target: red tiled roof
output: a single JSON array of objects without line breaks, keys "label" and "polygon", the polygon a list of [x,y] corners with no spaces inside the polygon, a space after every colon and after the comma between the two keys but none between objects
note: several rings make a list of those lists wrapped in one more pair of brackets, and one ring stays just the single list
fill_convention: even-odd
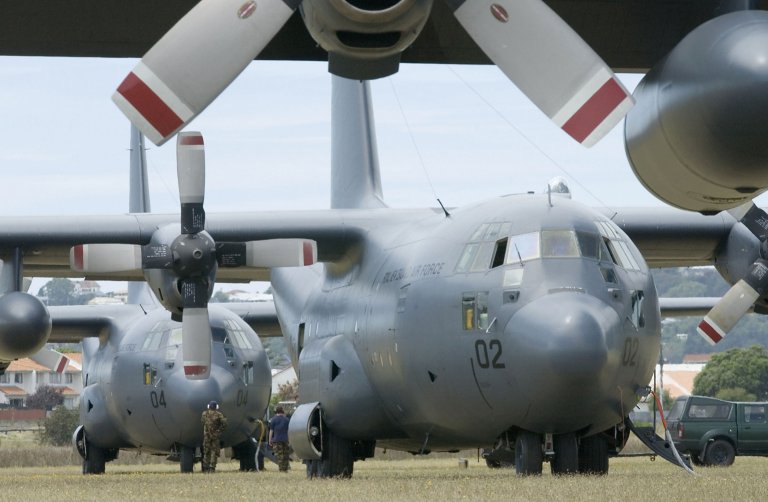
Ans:
[{"label": "red tiled roof", "polygon": [[22,358],[11,362],[5,372],[30,372],[35,371],[44,372],[51,371],[46,367],[41,365],[28,358]]},{"label": "red tiled roof", "polygon": [[23,389],[19,387],[13,386],[0,386],[0,392],[8,396],[28,396],[29,394]]}]

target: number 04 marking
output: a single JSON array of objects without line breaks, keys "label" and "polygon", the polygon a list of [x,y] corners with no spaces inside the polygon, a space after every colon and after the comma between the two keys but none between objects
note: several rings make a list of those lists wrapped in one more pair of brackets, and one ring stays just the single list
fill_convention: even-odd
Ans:
[{"label": "number 04 marking", "polygon": [[502,354],[502,343],[497,339],[492,339],[486,344],[486,340],[480,339],[475,342],[476,359],[480,368],[505,368],[505,364],[498,361]]}]

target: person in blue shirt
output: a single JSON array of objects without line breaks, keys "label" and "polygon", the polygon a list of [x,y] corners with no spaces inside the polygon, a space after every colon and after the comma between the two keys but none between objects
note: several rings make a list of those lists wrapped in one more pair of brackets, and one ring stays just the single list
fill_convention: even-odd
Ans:
[{"label": "person in blue shirt", "polygon": [[287,472],[289,468],[289,454],[288,431],[289,419],[284,413],[284,409],[279,405],[275,410],[275,414],[269,422],[269,445],[273,450],[277,458],[280,472]]}]

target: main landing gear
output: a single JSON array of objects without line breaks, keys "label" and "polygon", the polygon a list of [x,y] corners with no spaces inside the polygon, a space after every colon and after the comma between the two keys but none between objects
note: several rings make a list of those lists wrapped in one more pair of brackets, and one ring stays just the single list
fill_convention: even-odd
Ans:
[{"label": "main landing gear", "polygon": [[[522,476],[541,475],[544,461],[549,461],[552,475],[589,474],[605,475],[608,471],[609,446],[607,436],[601,434],[579,439],[574,433],[556,434],[540,434],[529,431],[519,430],[514,436],[514,465],[517,474]],[[507,439],[511,434],[504,436],[506,440],[497,443],[496,448],[485,455],[487,464],[491,467],[512,466],[504,460],[510,458],[512,443]]]}]

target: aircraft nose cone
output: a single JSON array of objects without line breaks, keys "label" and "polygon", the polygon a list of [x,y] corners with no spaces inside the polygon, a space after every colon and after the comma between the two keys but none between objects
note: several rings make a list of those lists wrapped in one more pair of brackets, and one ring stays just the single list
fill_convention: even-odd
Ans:
[{"label": "aircraft nose cone", "polygon": [[586,294],[574,293],[551,294],[535,300],[521,308],[509,321],[505,330],[506,343],[510,346],[513,363],[518,379],[528,391],[529,397],[554,403],[561,409],[586,393],[596,393],[601,386],[601,377],[608,363],[608,341],[620,328],[620,319],[613,309],[600,300]]}]

